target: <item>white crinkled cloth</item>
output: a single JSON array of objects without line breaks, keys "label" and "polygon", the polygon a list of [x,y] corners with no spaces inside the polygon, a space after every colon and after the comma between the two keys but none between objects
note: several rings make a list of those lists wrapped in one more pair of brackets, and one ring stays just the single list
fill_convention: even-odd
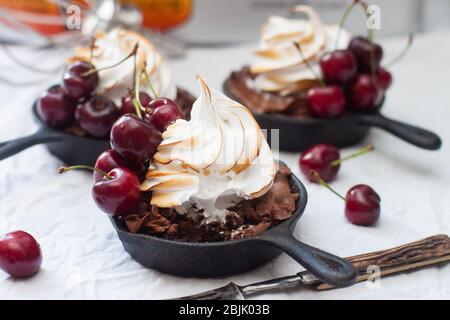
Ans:
[{"label": "white crinkled cloth", "polygon": [[[356,183],[371,184],[383,200],[381,218],[376,228],[365,228],[352,225],[344,219],[342,200],[320,186],[306,183],[309,194],[309,201],[304,215],[295,230],[295,235],[307,243],[342,256],[347,256],[391,247],[439,233],[450,233],[450,116],[450,95],[448,87],[450,44],[447,40],[450,36],[450,31],[419,36],[408,56],[393,68],[394,84],[389,93],[383,112],[387,115],[429,128],[440,134],[444,141],[442,151],[428,152],[409,145],[375,128],[363,143],[374,143],[377,151],[343,165],[338,180],[332,185],[342,193]],[[0,271],[0,299],[158,299],[190,294],[224,285],[230,281],[243,284],[296,273],[302,269],[296,262],[284,254],[270,263],[246,274],[220,279],[197,279],[179,278],[144,268],[132,260],[122,247],[107,217],[95,207],[90,194],[92,179],[88,173],[73,172],[60,176],[55,173],[60,162],[48,153],[44,147],[37,146],[9,159],[0,162],[0,234],[21,228],[35,235],[42,245],[44,260],[41,272],[29,280],[15,281]],[[450,298],[450,264],[383,279],[380,288],[370,290],[364,282],[348,288],[317,293],[303,289],[275,292],[254,297],[265,299],[377,299]],[[185,60],[170,62],[177,82],[197,93],[195,74],[203,74],[212,87],[219,88],[229,72],[250,61],[254,43],[239,47],[191,50]],[[0,86],[0,141],[32,133],[37,128],[30,115],[32,100],[46,87],[42,83],[34,87],[13,89],[4,85]],[[403,37],[383,41],[387,60],[401,50],[405,42]],[[282,153],[279,157],[290,165],[295,174],[300,174],[297,165],[298,153]],[[2,76],[11,73],[10,61],[1,55]],[[17,67],[14,72],[17,76],[23,70]],[[348,154],[359,146],[342,151]]]}]

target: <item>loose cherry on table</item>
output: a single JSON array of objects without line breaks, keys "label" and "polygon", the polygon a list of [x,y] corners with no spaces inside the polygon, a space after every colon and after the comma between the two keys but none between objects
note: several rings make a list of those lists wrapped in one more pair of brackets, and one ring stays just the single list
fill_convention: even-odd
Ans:
[{"label": "loose cherry on table", "polygon": [[161,133],[149,123],[132,114],[127,114],[120,117],[112,126],[110,135],[111,147],[124,157],[127,161],[137,165],[151,159],[161,141]]},{"label": "loose cherry on table", "polygon": [[381,46],[377,44],[372,42],[368,39],[364,37],[359,36],[353,38],[350,42],[348,48],[354,55],[357,61],[358,69],[364,72],[371,72],[372,68],[376,68],[378,67],[383,56],[383,50]]},{"label": "loose cherry on table", "polygon": [[327,84],[333,84],[342,85],[346,84],[356,75],[357,69],[357,65],[356,60],[351,50],[336,50],[334,51],[325,53],[321,58],[319,62],[322,75],[323,78]]},{"label": "loose cherry on table", "polygon": [[314,116],[322,118],[329,118],[336,117],[342,114],[345,109],[346,101],[344,93],[340,87],[336,86],[325,86],[323,87],[317,87],[310,89],[307,93],[308,109]]},{"label": "loose cherry on table", "polygon": [[319,144],[305,150],[302,154],[299,160],[299,165],[302,172],[309,181],[313,182],[317,182],[317,179],[310,175],[311,171],[317,172],[325,182],[330,182],[335,178],[340,168],[340,164],[344,161],[351,159],[364,154],[375,149],[372,145],[368,145],[360,149],[351,155],[341,158],[340,155],[339,149],[332,145],[326,144]]},{"label": "loose cherry on table", "polygon": [[[122,96],[121,103],[120,112],[122,115],[130,113],[132,114],[136,114],[136,110],[133,102],[134,98],[134,94],[128,94],[123,97]],[[152,98],[146,93],[142,91],[140,91],[139,95],[139,99],[141,103],[144,107],[148,106],[152,100]]]},{"label": "loose cherry on table", "polygon": [[83,103],[78,105],[76,109],[75,116],[81,128],[94,137],[101,138],[107,136],[113,124],[119,116],[119,112],[113,101],[103,96],[96,95]]},{"label": "loose cherry on table", "polygon": [[20,278],[30,277],[39,271],[42,261],[42,254],[40,246],[33,236],[23,231],[14,231],[0,237],[0,269],[1,269],[13,277]]},{"label": "loose cherry on table", "polygon": [[316,171],[311,171],[310,173],[311,177],[317,181],[321,185],[327,188],[343,200],[345,201],[345,217],[353,224],[364,226],[370,226],[374,224],[378,221],[380,214],[380,205],[381,199],[379,196],[370,186],[362,184],[356,185],[349,189],[345,198],[338,193],[327,184]]},{"label": "loose cherry on table", "polygon": [[87,97],[91,95],[97,86],[99,82],[99,75],[93,64],[89,62],[85,61],[77,61],[70,65],[68,69],[64,74],[63,79],[63,84],[62,86],[66,94],[74,99],[79,100]]},{"label": "loose cherry on table", "polygon": [[56,128],[63,128],[67,126],[73,122],[74,118],[74,114],[76,106],[76,101],[71,98],[67,95],[65,93],[60,85],[56,85],[51,87],[41,96],[37,102],[37,112],[41,120],[46,124],[51,127]]},{"label": "loose cherry on table", "polygon": [[380,202],[381,200],[379,196],[370,186],[362,184],[354,186],[347,192],[346,197],[345,214],[348,220],[352,223],[358,225],[368,226],[372,225],[379,219],[380,213]]},{"label": "loose cherry on table", "polygon": [[[95,168],[105,172],[109,172],[113,169],[121,167],[125,167],[133,171],[139,179],[140,181],[144,180],[146,169],[144,164],[135,165],[137,164],[129,164],[116,150],[110,149],[101,153],[97,159],[95,164]],[[94,180],[96,181],[100,180],[104,175],[98,172],[94,172]]]},{"label": "loose cherry on table", "polygon": [[145,120],[150,123],[161,131],[165,131],[168,126],[175,121],[184,117],[183,113],[177,103],[171,99],[159,97],[151,101],[147,108],[145,115]]},{"label": "loose cherry on table", "polygon": [[358,111],[367,112],[371,112],[375,110],[381,102],[384,94],[384,92],[377,82],[373,78],[370,74],[358,74],[355,78],[350,84],[347,91],[347,95],[348,107]]},{"label": "loose cherry on table", "polygon": [[59,168],[59,173],[63,173],[70,170],[79,169],[85,169],[94,171],[100,173],[103,177],[95,182],[91,192],[98,207],[107,214],[114,216],[124,216],[134,212],[133,211],[137,206],[140,200],[140,182],[136,175],[130,170],[128,168],[122,167],[115,168],[108,172],[105,172],[92,167],[81,165],[76,166]]}]

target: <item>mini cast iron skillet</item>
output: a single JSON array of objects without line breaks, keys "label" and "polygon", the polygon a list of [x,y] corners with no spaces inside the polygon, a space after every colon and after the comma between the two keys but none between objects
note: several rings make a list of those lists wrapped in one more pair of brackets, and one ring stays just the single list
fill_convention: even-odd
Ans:
[{"label": "mini cast iron skillet", "polygon": [[279,255],[284,251],[320,279],[328,283],[338,286],[346,286],[354,282],[356,275],[356,271],[352,265],[345,260],[303,243],[296,239],[292,234],[294,227],[304,211],[307,201],[307,193],[305,188],[298,178],[292,175],[289,182],[300,195],[296,205],[296,210],[292,217],[280,224],[256,236],[244,239],[210,243],[191,243],[167,240],[143,234],[133,234],[129,232],[123,220],[118,218],[110,218],[126,251],[130,254],[132,258],[146,267],[158,270],[162,272],[180,276],[193,277],[215,277],[241,273],[257,267],[270,261]]},{"label": "mini cast iron skillet", "polygon": [[26,149],[35,145],[45,143],[50,153],[69,165],[80,164],[94,165],[99,154],[104,151],[110,148],[109,139],[99,139],[87,137],[82,137],[51,128],[42,122],[38,116],[36,110],[36,102],[32,107],[34,118],[40,124],[39,128],[34,134],[24,137],[0,143],[0,161]]},{"label": "mini cast iron skillet", "polygon": [[[435,134],[427,130],[414,126],[387,118],[379,112],[384,102],[384,99],[377,108],[378,111],[371,113],[347,112],[342,116],[332,119],[311,118],[299,119],[280,114],[258,113],[252,113],[262,129],[279,129],[279,146],[280,150],[289,151],[302,151],[314,145],[321,143],[326,143],[341,147],[355,145],[366,137],[371,127],[380,128],[416,146],[430,150],[436,150],[440,148],[441,144],[441,139]],[[231,98],[237,100],[227,89],[227,81],[223,86],[224,92]]]}]

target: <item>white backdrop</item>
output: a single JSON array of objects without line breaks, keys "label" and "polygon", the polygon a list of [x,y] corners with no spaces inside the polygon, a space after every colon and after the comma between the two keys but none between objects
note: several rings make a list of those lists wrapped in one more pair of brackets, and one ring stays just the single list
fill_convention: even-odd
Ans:
[{"label": "white backdrop", "polygon": [[[191,20],[174,33],[190,41],[203,43],[207,41],[215,42],[226,41],[231,42],[239,40],[253,40],[255,35],[259,33],[261,24],[265,22],[269,15],[277,14],[287,16],[291,15],[290,10],[296,4],[302,3],[309,4],[318,10],[324,20],[328,23],[337,23],[345,7],[351,2],[348,0],[222,0],[194,0],[194,8]],[[381,30],[377,30],[377,36],[387,36],[407,34],[411,32],[421,32],[450,27],[450,0],[372,0],[366,2],[379,6],[381,10]],[[360,8],[356,8],[349,16],[346,26],[351,32],[364,33],[364,17]]]},{"label": "white backdrop", "polygon": [[[407,58],[393,68],[394,84],[390,91],[383,111],[387,115],[429,128],[440,134],[444,142],[442,150],[435,152],[425,151],[407,144],[381,131],[373,130],[362,144],[373,143],[376,148],[375,152],[343,165],[338,180],[332,185],[342,193],[356,183],[368,183],[380,194],[382,201],[381,219],[376,227],[366,228],[352,225],[344,219],[342,201],[331,193],[317,185],[305,183],[309,194],[309,201],[305,213],[295,231],[295,235],[307,243],[342,256],[347,256],[390,247],[417,240],[438,233],[450,234],[450,127],[447,122],[450,115],[450,96],[448,85],[450,46],[448,31],[419,36]],[[90,175],[76,171],[59,177],[55,171],[61,163],[49,154],[43,146],[38,146],[0,162],[0,234],[21,228],[35,235],[42,245],[44,260],[41,272],[29,280],[13,280],[0,271],[0,299],[20,298],[25,299],[71,298],[90,299],[159,299],[189,294],[223,285],[230,281],[243,284],[296,273],[303,269],[285,254],[266,265],[245,274],[221,279],[198,279],[180,278],[145,269],[131,259],[124,250],[106,216],[95,207],[90,194],[92,181]],[[286,299],[383,299],[450,298],[450,266],[442,266],[384,279],[379,289],[368,289],[365,283],[348,288],[319,293],[298,289],[257,296],[261,298]],[[238,47],[193,50],[182,60],[170,61],[178,83],[197,94],[198,90],[194,77],[198,73],[202,74],[212,87],[219,88],[230,71],[249,61],[251,57],[250,50],[255,44]],[[49,79],[31,87],[0,86],[0,141],[32,133],[37,128],[30,115],[31,104],[41,91],[54,80]],[[387,57],[394,55],[404,46],[404,37],[383,41]],[[27,61],[40,65],[58,60],[47,53],[39,57],[23,53]],[[281,159],[290,165],[295,174],[299,174],[297,153],[281,153]],[[32,78],[22,69],[14,66],[14,74],[23,81]],[[0,58],[2,74],[13,67],[3,54]],[[349,154],[359,146],[342,151]]]}]

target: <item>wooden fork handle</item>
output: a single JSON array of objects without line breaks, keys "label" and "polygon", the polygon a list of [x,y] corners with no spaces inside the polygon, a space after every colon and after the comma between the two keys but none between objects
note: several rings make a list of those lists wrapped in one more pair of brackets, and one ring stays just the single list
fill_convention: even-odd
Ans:
[{"label": "wooden fork handle", "polygon": [[[354,265],[358,272],[357,282],[365,281],[370,278],[373,274],[370,267],[374,267],[381,272],[379,274],[380,277],[403,272],[447,261],[450,261],[450,238],[446,235],[436,235],[418,241],[393,248],[349,257],[345,259]],[[324,290],[334,288],[327,284],[320,284],[315,288],[318,290]]]}]

